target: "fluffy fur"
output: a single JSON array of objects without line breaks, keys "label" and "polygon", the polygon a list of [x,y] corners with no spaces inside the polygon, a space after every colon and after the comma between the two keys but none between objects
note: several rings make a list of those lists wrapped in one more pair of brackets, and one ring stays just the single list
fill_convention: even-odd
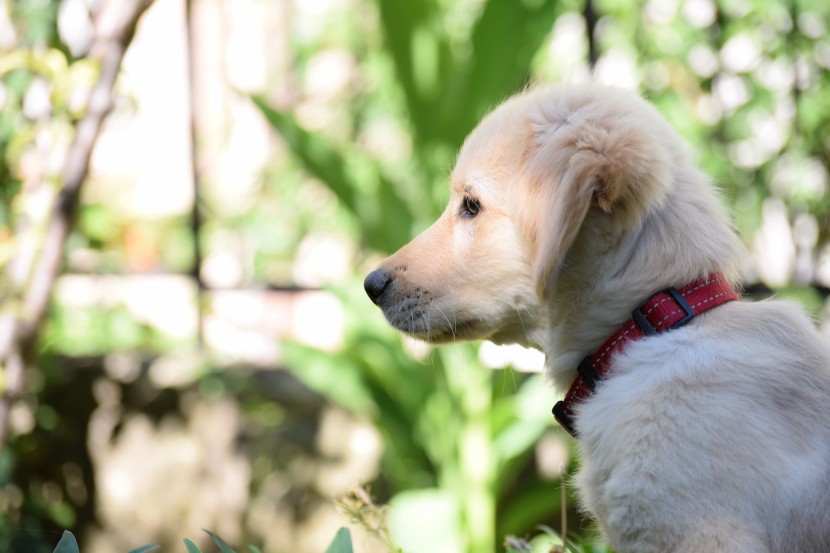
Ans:
[{"label": "fluffy fur", "polygon": [[[662,287],[679,286],[718,270],[736,282],[742,250],[714,191],[671,128],[652,106],[630,93],[595,85],[543,87],[511,98],[486,117],[466,140],[453,171],[451,200],[441,219],[366,277],[366,290],[394,327],[433,343],[462,339],[484,339],[528,345],[545,351],[547,372],[562,391],[574,380],[577,363],[612,334],[638,303]],[[583,463],[578,482],[584,507],[594,514],[611,544],[621,553],[827,553],[830,549],[830,347],[800,310],[784,302],[734,302],[705,313],[681,329],[635,342],[614,358],[609,376],[578,410],[576,420]]]}]

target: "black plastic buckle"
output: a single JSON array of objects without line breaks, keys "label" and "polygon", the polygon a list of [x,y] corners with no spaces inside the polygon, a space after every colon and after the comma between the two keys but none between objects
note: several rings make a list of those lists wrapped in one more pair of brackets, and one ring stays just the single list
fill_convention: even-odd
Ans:
[{"label": "black plastic buckle", "polygon": [[577,437],[573,420],[566,407],[564,401],[559,401],[553,406],[552,413],[557,421],[571,436],[575,438]]},{"label": "black plastic buckle", "polygon": [[589,355],[582,360],[578,366],[577,371],[582,378],[586,385],[588,385],[592,391],[595,391],[597,382],[603,377],[597,370],[595,366],[591,360],[591,356]]},{"label": "black plastic buckle", "polygon": [[685,313],[683,318],[665,329],[667,331],[680,327],[689,322],[695,315],[694,311],[682,295],[676,288],[671,287],[662,290],[651,296],[637,307],[632,313],[632,317],[634,321],[643,331],[647,336],[653,336],[659,333],[657,329],[653,327],[642,312],[642,308],[656,297],[662,294],[669,294]]}]

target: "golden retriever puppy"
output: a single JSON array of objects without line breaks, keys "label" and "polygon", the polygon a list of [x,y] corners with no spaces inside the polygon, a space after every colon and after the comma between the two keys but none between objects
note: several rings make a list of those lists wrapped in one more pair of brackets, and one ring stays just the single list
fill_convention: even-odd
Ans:
[{"label": "golden retriever puppy", "polygon": [[584,462],[577,478],[583,506],[595,516],[609,542],[620,553],[830,553],[830,348],[799,308],[777,301],[733,302],[742,249],[712,187],[666,121],[648,104],[629,92],[591,85],[542,87],[513,97],[488,115],[465,141],[452,174],[450,203],[435,224],[382,263],[365,281],[365,290],[395,328],[431,343],[479,339],[532,346],[546,353],[546,370],[557,386],[573,396],[557,415],[577,438]]}]

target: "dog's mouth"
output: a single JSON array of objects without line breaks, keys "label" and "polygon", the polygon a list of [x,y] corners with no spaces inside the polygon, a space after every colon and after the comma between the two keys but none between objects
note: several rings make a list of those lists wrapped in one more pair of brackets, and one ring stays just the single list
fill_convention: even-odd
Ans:
[{"label": "dog's mouth", "polygon": [[432,326],[429,331],[421,333],[403,330],[413,337],[433,344],[446,343],[465,340],[473,340],[479,338],[478,334],[475,332],[476,324],[472,321],[465,321],[461,322],[454,322],[450,325],[440,327]]},{"label": "dog's mouth", "polygon": [[440,307],[432,300],[426,300],[422,297],[409,299],[387,306],[381,305],[385,317],[392,327],[415,338],[432,343],[442,343],[475,338],[476,321],[471,319],[458,319],[457,314],[453,311]]},{"label": "dog's mouth", "polygon": [[367,276],[364,285],[367,293],[374,303],[381,308],[389,324],[398,330],[418,339],[433,343],[444,343],[459,340],[468,340],[480,338],[480,321],[467,315],[460,317],[458,312],[445,301],[437,297],[433,291],[394,278],[380,268]]}]

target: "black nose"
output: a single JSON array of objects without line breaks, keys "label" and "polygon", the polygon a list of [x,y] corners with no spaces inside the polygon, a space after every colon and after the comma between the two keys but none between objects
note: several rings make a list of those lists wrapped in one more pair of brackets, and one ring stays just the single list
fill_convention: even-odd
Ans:
[{"label": "black nose", "polygon": [[384,271],[380,269],[376,269],[367,276],[364,281],[364,287],[366,292],[372,301],[377,305],[379,298],[386,288],[391,280],[390,276]]}]

